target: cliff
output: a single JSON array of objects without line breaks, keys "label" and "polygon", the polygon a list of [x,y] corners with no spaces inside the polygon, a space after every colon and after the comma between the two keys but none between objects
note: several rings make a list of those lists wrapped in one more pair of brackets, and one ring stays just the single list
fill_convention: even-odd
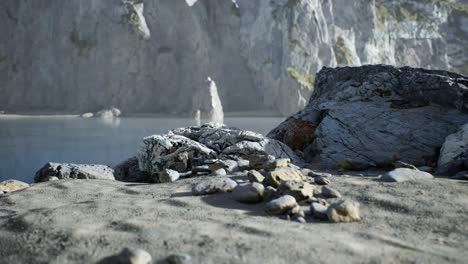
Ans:
[{"label": "cliff", "polygon": [[96,0],[64,1],[37,0],[33,1],[2,0],[0,4],[0,30],[2,37],[0,44],[0,110],[20,111],[90,112],[114,105],[126,112],[188,113],[192,107],[192,96],[209,75],[217,82],[221,100],[226,111],[269,109],[288,115],[304,107],[312,92],[316,72],[324,66],[373,64],[380,63],[452,70],[461,73],[468,73],[468,1],[418,0],[401,1],[395,0],[358,0],[354,1],[338,0],[317,1],[291,0],[254,1],[204,0],[188,5],[186,1]]}]

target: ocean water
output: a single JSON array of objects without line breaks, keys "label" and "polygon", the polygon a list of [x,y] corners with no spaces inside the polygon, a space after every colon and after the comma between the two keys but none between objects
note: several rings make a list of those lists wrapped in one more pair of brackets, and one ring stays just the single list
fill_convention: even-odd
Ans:
[{"label": "ocean water", "polygon": [[[7,179],[15,179],[27,182],[32,182],[36,171],[48,162],[57,162],[102,164],[113,166],[126,159],[136,154],[142,138],[149,135],[166,133],[169,129],[195,125],[194,119],[172,118],[135,117],[106,120],[96,118],[86,119],[71,117],[52,117],[34,117],[0,118],[0,181]],[[240,118],[225,118],[225,125],[246,129],[265,134],[285,119],[284,118],[266,117],[244,117]]]}]

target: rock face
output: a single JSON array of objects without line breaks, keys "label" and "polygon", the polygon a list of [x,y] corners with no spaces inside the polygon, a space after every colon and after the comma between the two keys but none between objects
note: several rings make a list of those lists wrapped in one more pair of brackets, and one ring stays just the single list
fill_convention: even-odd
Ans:
[{"label": "rock face", "polygon": [[468,170],[468,122],[457,132],[448,136],[445,140],[440,152],[440,156],[438,162],[438,168],[436,172],[438,174],[447,174],[452,175],[459,171]]},{"label": "rock face", "polygon": [[[215,171],[223,167],[214,166],[213,160],[217,159],[226,160],[233,160],[247,159],[252,156],[262,155],[264,156],[271,155],[278,158],[289,158],[297,164],[302,164],[303,162],[291,149],[282,143],[276,140],[267,138],[259,134],[249,131],[245,131],[234,128],[229,128],[223,125],[210,123],[202,126],[175,129],[164,135],[154,135],[144,139],[138,157],[139,170],[150,175],[158,175],[165,169],[170,169],[182,173],[190,171],[194,172],[211,173],[210,165]],[[221,166],[228,167],[228,163]]]},{"label": "rock face", "polygon": [[[284,142],[294,149],[302,151],[309,161],[318,163],[325,167],[336,167],[341,164],[356,165],[351,167],[365,168],[371,166],[387,166],[400,159],[417,166],[428,165],[433,166],[437,162],[438,150],[442,145],[447,135],[456,131],[460,126],[468,121],[468,78],[454,73],[410,68],[398,68],[382,65],[356,67],[324,68],[317,75],[314,93],[305,109],[290,117],[267,135]],[[302,124],[307,130],[296,124]]]},{"label": "rock face", "polygon": [[209,76],[206,81],[206,85],[202,89],[198,89],[195,93],[192,99],[192,111],[196,113],[200,110],[198,118],[207,119],[213,122],[220,123],[224,123],[224,116],[223,107],[220,99],[218,93],[218,89],[215,82]]},{"label": "rock face", "polygon": [[115,173],[113,169],[107,166],[103,165],[78,164],[60,163],[47,163],[37,172],[34,178],[35,182],[39,182],[48,181],[49,177],[56,177],[60,179],[88,179],[111,180],[115,180],[113,173]]},{"label": "rock face", "polygon": [[206,76],[210,76],[219,84],[219,95],[226,111],[269,109],[288,115],[304,107],[311,93],[316,72],[324,66],[373,64],[378,63],[447,69],[468,73],[466,2],[409,0],[402,3],[396,0],[355,0],[351,5],[345,0],[315,1],[278,0],[270,1],[238,0],[236,5],[230,0],[191,1],[191,7],[184,1],[124,1],[120,0],[56,1],[43,0],[29,1],[3,0],[0,15],[0,30],[4,38],[0,50],[0,105],[7,111],[97,111],[112,104],[127,112],[187,113],[192,109],[191,100],[197,88],[203,86]]}]

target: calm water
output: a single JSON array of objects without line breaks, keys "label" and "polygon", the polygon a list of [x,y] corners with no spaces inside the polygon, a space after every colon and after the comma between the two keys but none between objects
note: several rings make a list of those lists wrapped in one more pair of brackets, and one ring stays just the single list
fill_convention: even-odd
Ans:
[{"label": "calm water", "polygon": [[[189,119],[165,118],[122,118],[115,120],[87,119],[64,117],[24,117],[13,119],[0,119],[0,180],[11,178],[27,182],[32,182],[36,171],[49,161],[60,162],[105,164],[112,166],[136,154],[141,139],[146,136],[164,133],[173,128],[195,125],[194,120]],[[250,130],[265,134],[281,122],[283,118],[261,117],[257,118],[225,118],[226,125]]]}]

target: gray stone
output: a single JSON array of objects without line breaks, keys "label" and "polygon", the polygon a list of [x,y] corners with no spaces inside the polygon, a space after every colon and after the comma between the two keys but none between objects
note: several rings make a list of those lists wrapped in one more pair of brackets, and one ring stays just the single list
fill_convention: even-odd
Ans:
[{"label": "gray stone", "polygon": [[249,181],[254,182],[258,182],[260,183],[264,181],[265,179],[265,177],[259,172],[255,170],[250,170],[247,175]]},{"label": "gray stone", "polygon": [[329,198],[340,198],[341,196],[341,194],[336,190],[328,186],[324,186],[322,187],[322,191],[321,193],[324,197]]},{"label": "gray stone", "polygon": [[293,215],[291,218],[292,221],[300,223],[306,223],[306,221],[304,217],[299,215]]},{"label": "gray stone", "polygon": [[319,185],[327,185],[331,183],[328,177],[320,176],[318,176],[314,178],[314,182]]},{"label": "gray stone", "polygon": [[168,264],[187,264],[192,262],[192,258],[189,254],[181,253],[177,253],[179,254],[174,254],[167,257],[166,260]]},{"label": "gray stone", "polygon": [[348,200],[344,201],[340,201],[332,204],[328,207],[327,212],[328,219],[332,222],[338,223],[339,222],[349,222],[360,221],[361,219],[359,213],[359,207],[360,207],[359,203],[354,201]]},{"label": "gray stone", "polygon": [[229,178],[216,178],[212,179],[209,179],[195,185],[192,189],[192,193],[195,195],[200,195],[211,194],[221,192],[232,192],[237,185],[237,183],[233,180]]},{"label": "gray stone", "polygon": [[262,184],[254,182],[255,183],[250,183],[236,186],[232,193],[233,198],[238,201],[244,203],[257,203],[262,201],[265,190],[265,188]]},{"label": "gray stone", "polygon": [[162,183],[167,183],[174,182],[180,178],[180,174],[177,171],[168,169],[165,169],[161,171],[158,177],[159,182]]},{"label": "gray stone", "polygon": [[[290,117],[266,136],[282,141],[292,148],[303,151],[309,162],[329,168],[340,167],[349,170],[361,170],[370,167],[387,167],[397,160],[402,160],[416,166],[426,165],[436,161],[438,155],[434,150],[439,148],[444,142],[446,137],[468,121],[467,85],[468,79],[464,76],[449,72],[405,67],[399,68],[383,65],[369,65],[358,67],[324,68],[317,75],[313,94],[304,110]],[[300,145],[293,139],[301,139]],[[357,96],[360,100],[349,100]],[[309,128],[305,134],[304,130],[305,126]]]},{"label": "gray stone", "polygon": [[29,187],[30,187],[30,185],[24,182],[12,179],[8,179],[1,182],[0,183],[0,192],[2,192],[7,193],[25,189]]},{"label": "gray stone", "polygon": [[314,196],[314,186],[308,183],[301,180],[285,180],[287,181],[282,181],[278,187],[277,190],[278,195],[289,195],[293,196],[296,200],[298,202],[308,199]]},{"label": "gray stone", "polygon": [[267,164],[271,163],[275,161],[275,157],[271,155],[251,155],[249,158],[249,164],[252,169],[254,169],[259,170],[264,168],[265,166],[265,164]]},{"label": "gray stone", "polygon": [[429,173],[417,170],[410,169],[406,168],[399,168],[394,170],[393,170],[384,174],[381,178],[382,181],[387,182],[402,182],[409,181],[428,180],[435,178]]},{"label": "gray stone", "polygon": [[293,208],[297,205],[295,198],[289,195],[284,195],[267,203],[265,209],[265,210],[268,214],[275,215],[283,214],[287,212],[289,210]]},{"label": "gray stone", "polygon": [[40,182],[47,181],[48,177],[54,176],[60,179],[86,179],[109,180],[115,180],[114,175],[114,170],[106,165],[84,164],[58,163],[53,163],[49,162],[43,166],[40,170],[36,172],[34,180],[36,182]]},{"label": "gray stone", "polygon": [[275,188],[271,186],[267,186],[265,189],[264,193],[264,197],[263,200],[265,201],[269,201],[275,198],[276,196],[276,190],[277,192],[276,188]]},{"label": "gray stone", "polygon": [[466,161],[468,158],[468,123],[460,128],[457,132],[447,136],[443,145],[440,151],[440,155],[437,166],[436,174],[452,175],[459,171],[468,170],[468,167],[465,166]]},{"label": "gray stone", "polygon": [[239,171],[240,170],[248,170],[250,168],[250,164],[249,160],[246,160],[242,159],[237,162],[238,164]]},{"label": "gray stone", "polygon": [[328,207],[323,205],[319,203],[313,202],[310,207],[311,214],[316,218],[321,219],[327,219],[328,217],[327,213]]}]

